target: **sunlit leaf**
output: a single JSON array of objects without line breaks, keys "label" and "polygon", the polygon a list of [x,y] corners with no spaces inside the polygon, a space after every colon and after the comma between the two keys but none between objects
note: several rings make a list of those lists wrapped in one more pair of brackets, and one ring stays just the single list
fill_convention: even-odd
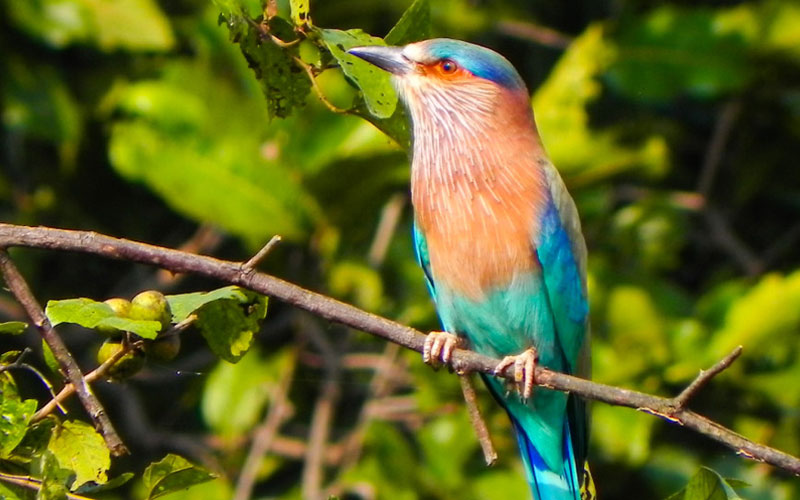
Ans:
[{"label": "sunlit leaf", "polygon": [[28,325],[26,323],[18,321],[11,321],[9,322],[4,322],[0,323],[0,334],[20,335],[26,330]]},{"label": "sunlit leaf", "polygon": [[345,31],[333,29],[316,29],[325,45],[339,63],[343,73],[354,82],[362,92],[367,108],[371,114],[378,118],[385,119],[392,116],[397,106],[398,98],[390,82],[390,74],[361,59],[346,53],[349,49],[359,46],[387,45],[382,39],[370,35],[359,29]]},{"label": "sunlit leaf", "polygon": [[48,318],[54,326],[64,323],[71,323],[78,324],[87,328],[106,327],[124,331],[129,331],[147,339],[154,339],[162,328],[161,323],[157,321],[143,320],[135,320],[116,316],[113,310],[107,304],[86,298],[75,298],[77,299],[54,300],[48,301],[45,312]]},{"label": "sunlit leaf", "polygon": [[109,451],[103,438],[89,424],[79,421],[67,421],[54,429],[48,448],[56,458],[61,468],[68,469],[75,473],[74,489],[88,482],[92,482],[100,484],[107,482],[107,472],[111,464]]},{"label": "sunlit leaf", "polygon": [[155,1],[151,0],[115,0],[111,1],[93,0],[44,0],[35,2],[11,2],[10,15],[17,25],[32,35],[55,47],[62,47],[77,43],[86,43],[93,44],[106,51],[118,49],[134,51],[168,50],[175,43],[170,23]]},{"label": "sunlit leaf", "polygon": [[587,106],[598,97],[602,89],[599,78],[617,57],[615,47],[606,37],[603,25],[593,25],[586,29],[570,46],[557,63],[546,80],[535,92],[532,101],[538,127],[547,150],[556,166],[566,174],[567,182],[573,186],[582,186],[638,167],[648,173],[659,174],[667,168],[668,152],[665,138],[658,136],[650,136],[632,145],[617,138],[612,131],[593,131],[589,125],[589,114]]},{"label": "sunlit leaf", "polygon": [[172,312],[172,323],[178,323],[184,320],[194,311],[206,304],[217,300],[226,299],[235,299],[241,301],[247,301],[247,296],[243,290],[236,286],[228,286],[208,292],[198,292],[166,296]]},{"label": "sunlit leaf", "polygon": [[265,358],[256,351],[246,356],[239,362],[234,365],[226,362],[218,363],[207,379],[201,403],[202,414],[205,421],[216,433],[226,437],[237,436],[253,428],[260,417],[263,409],[268,401],[271,388],[276,382],[288,362],[293,362],[289,351],[284,351],[280,354]]},{"label": "sunlit leaf", "polygon": [[401,18],[384,38],[385,43],[389,45],[404,45],[413,42],[430,38],[431,27],[430,8],[430,0],[415,0],[403,14]]},{"label": "sunlit leaf", "polygon": [[181,457],[173,454],[169,454],[160,461],[151,464],[144,470],[143,480],[148,500],[160,497],[176,491],[185,489],[197,484],[212,480],[215,476],[203,468],[193,464]]},{"label": "sunlit leaf", "polygon": [[304,25],[310,21],[309,14],[309,0],[290,0],[290,13],[292,21],[296,26],[300,26]]},{"label": "sunlit leaf", "polygon": [[267,303],[267,298],[249,291],[242,291],[239,297],[232,299],[222,299],[207,303],[195,311],[198,318],[196,325],[208,343],[212,351],[221,358],[232,363],[239,361],[249,349],[253,341],[253,335],[259,330],[261,321],[266,317]]},{"label": "sunlit leaf", "polygon": [[710,469],[703,467],[693,476],[685,488],[681,491],[669,497],[667,500],[739,500],[740,498],[729,484],[717,473]]},{"label": "sunlit leaf", "polygon": [[4,392],[0,392],[0,458],[7,458],[11,453],[23,439],[28,429],[28,425],[37,408],[38,404],[36,400],[30,399],[22,401],[13,394],[7,394]]}]

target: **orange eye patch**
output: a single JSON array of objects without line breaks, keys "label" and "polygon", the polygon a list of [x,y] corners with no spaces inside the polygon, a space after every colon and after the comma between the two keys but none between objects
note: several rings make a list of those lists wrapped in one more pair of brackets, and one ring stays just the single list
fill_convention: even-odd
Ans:
[{"label": "orange eye patch", "polygon": [[472,75],[468,71],[463,68],[457,63],[450,59],[443,59],[434,63],[423,66],[423,70],[427,76],[450,80],[460,79]]}]

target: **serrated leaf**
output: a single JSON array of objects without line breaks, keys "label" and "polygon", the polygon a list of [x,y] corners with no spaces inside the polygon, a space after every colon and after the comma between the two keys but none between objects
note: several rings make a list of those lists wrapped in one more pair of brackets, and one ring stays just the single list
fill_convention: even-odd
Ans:
[{"label": "serrated leaf", "polygon": [[196,324],[212,351],[221,358],[232,363],[238,362],[251,346],[254,334],[259,330],[261,321],[266,316],[267,304],[267,298],[258,294],[242,290],[244,298],[217,300],[206,304],[196,311],[198,318]]},{"label": "serrated leaf", "polygon": [[66,500],[68,491],[67,486],[74,479],[74,474],[71,470],[61,467],[58,460],[50,450],[44,450],[42,454],[36,458],[32,465],[32,471],[34,476],[40,478],[42,482],[41,487],[37,495],[37,500]]},{"label": "serrated leaf", "polygon": [[741,498],[725,480],[717,472],[705,467],[701,467],[699,471],[692,477],[686,487],[682,490],[670,496],[667,500],[740,500]]},{"label": "serrated leaf", "polygon": [[310,22],[309,15],[309,0],[290,0],[290,13],[292,21],[296,26],[302,26]]},{"label": "serrated leaf", "polygon": [[7,458],[23,439],[28,429],[28,425],[37,407],[37,401],[30,399],[22,401],[12,395],[8,395],[4,393],[0,392],[0,458]]},{"label": "serrated leaf", "polygon": [[75,478],[72,488],[76,488],[90,481],[99,484],[107,482],[107,472],[111,464],[109,451],[103,438],[89,424],[79,421],[67,421],[54,429],[47,449],[55,456],[60,467],[74,472]]},{"label": "serrated leaf", "polygon": [[11,321],[9,322],[4,322],[0,323],[0,334],[4,334],[17,335],[22,334],[26,329],[28,325],[26,323],[18,321]]},{"label": "serrated leaf", "polygon": [[387,45],[382,39],[370,35],[359,29],[345,31],[333,29],[316,29],[323,42],[340,66],[345,75],[362,91],[363,97],[369,112],[377,118],[386,119],[393,115],[397,107],[398,99],[390,81],[390,74],[361,59],[346,53],[350,48],[359,46],[378,45]]},{"label": "serrated leaf", "polygon": [[74,323],[88,328],[109,327],[125,331],[129,331],[147,339],[155,339],[162,327],[159,321],[140,320],[118,317],[107,304],[86,298],[75,298],[77,299],[54,300],[48,301],[45,312],[53,326],[63,323]]},{"label": "serrated leaf", "polygon": [[169,454],[159,462],[151,463],[145,470],[142,477],[149,500],[214,479],[216,476],[204,469],[187,461],[178,455]]},{"label": "serrated leaf", "polygon": [[192,313],[199,308],[206,304],[217,300],[228,299],[236,299],[242,301],[246,301],[247,297],[242,289],[236,286],[228,286],[208,292],[200,292],[172,295],[166,296],[172,312],[172,319],[173,323],[178,323],[184,320]]},{"label": "serrated leaf", "polygon": [[430,38],[431,28],[430,5],[429,0],[415,0],[403,14],[400,19],[390,31],[384,39],[385,43],[389,45],[404,45],[413,42]]}]

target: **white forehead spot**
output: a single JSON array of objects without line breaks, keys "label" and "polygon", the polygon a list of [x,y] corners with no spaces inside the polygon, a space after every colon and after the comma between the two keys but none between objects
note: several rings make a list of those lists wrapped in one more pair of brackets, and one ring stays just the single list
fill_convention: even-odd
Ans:
[{"label": "white forehead spot", "polygon": [[426,55],[420,43],[413,43],[405,46],[402,53],[408,59],[415,62],[422,62],[426,59]]}]

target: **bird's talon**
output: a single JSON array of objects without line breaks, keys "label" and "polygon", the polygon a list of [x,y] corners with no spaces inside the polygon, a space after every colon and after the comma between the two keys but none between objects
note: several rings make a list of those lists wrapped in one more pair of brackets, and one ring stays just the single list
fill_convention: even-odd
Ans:
[{"label": "bird's talon", "polygon": [[502,375],[506,369],[513,365],[514,369],[513,380],[512,384],[520,396],[523,401],[527,401],[532,395],[535,384],[535,371],[538,355],[534,347],[529,349],[518,355],[504,357],[494,370],[494,375]]},{"label": "bird's talon", "polygon": [[436,369],[442,364],[449,364],[452,358],[452,353],[459,344],[460,338],[456,335],[446,332],[430,332],[425,341],[423,351],[423,361]]}]

